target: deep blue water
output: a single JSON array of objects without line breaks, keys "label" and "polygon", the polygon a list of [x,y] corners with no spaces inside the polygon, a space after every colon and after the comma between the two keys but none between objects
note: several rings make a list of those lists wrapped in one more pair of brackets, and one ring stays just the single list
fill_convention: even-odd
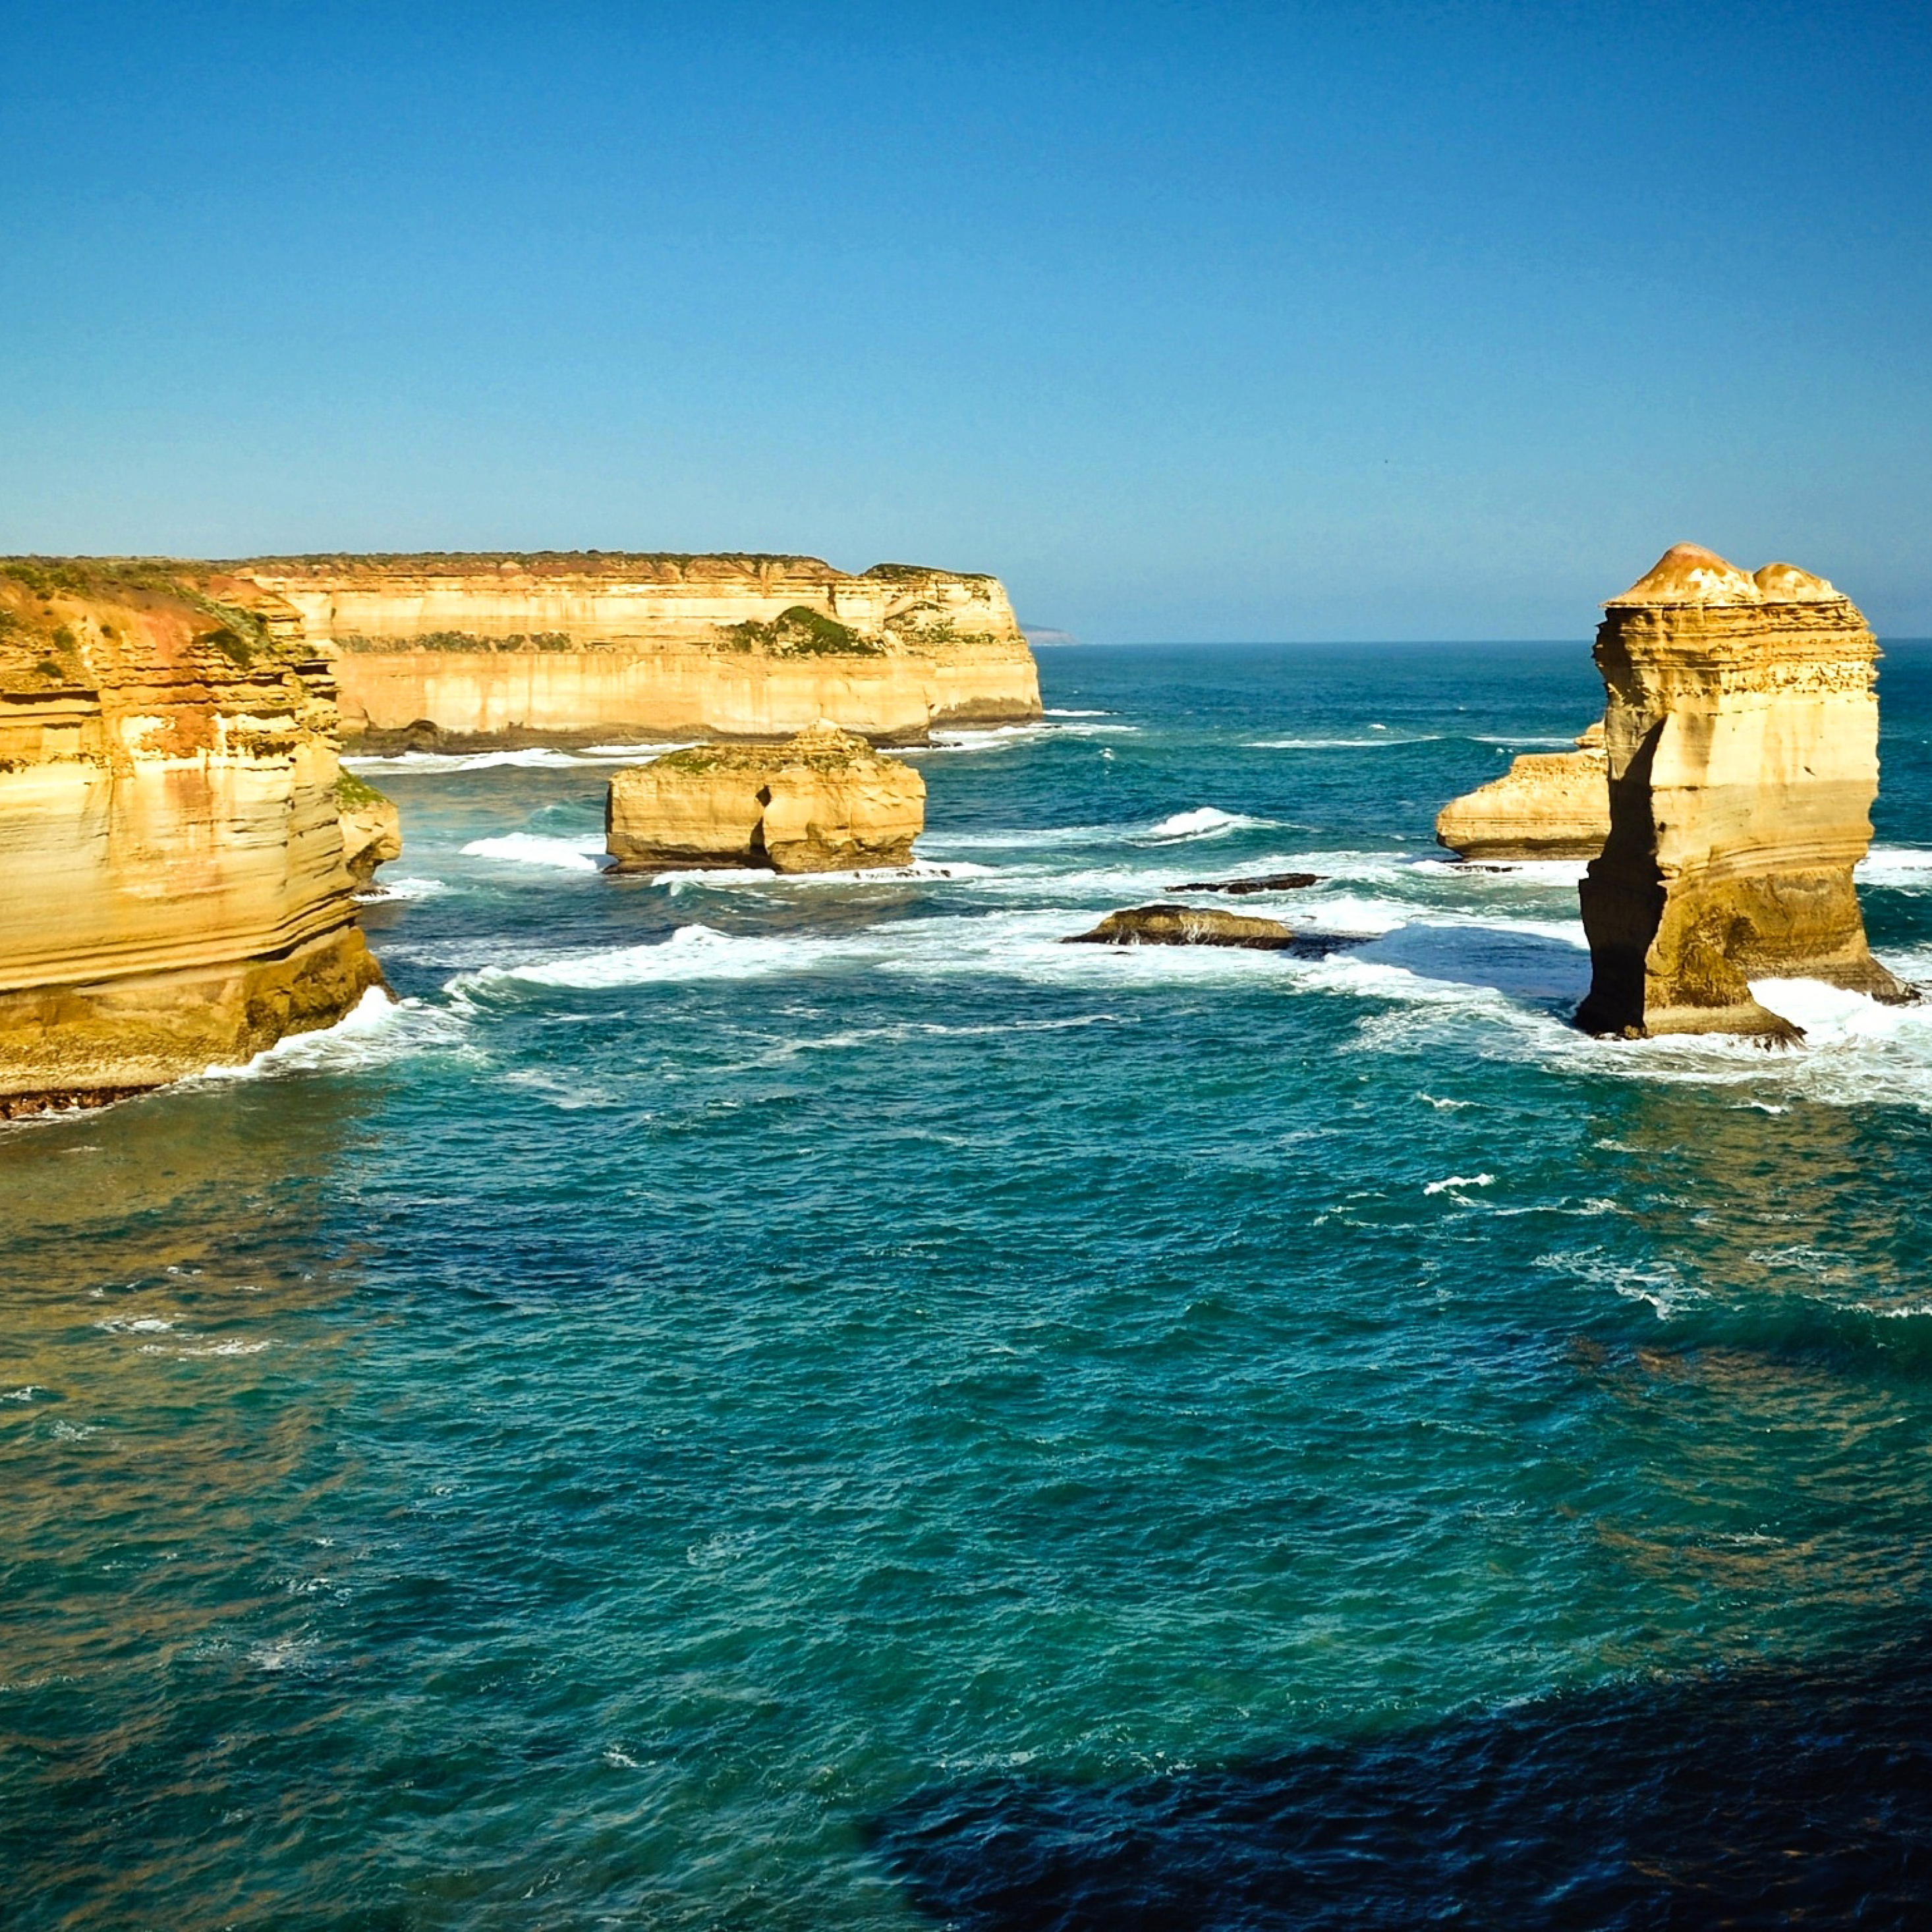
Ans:
[{"label": "deep blue water", "polygon": [[[595,868],[607,760],[555,754],[385,764],[409,846],[366,923],[402,1004],[219,1077],[98,1114],[0,1132],[6,1318],[0,1364],[0,1879],[8,1925],[51,1928],[1158,1928],[1924,1924],[1932,1914],[1932,1308],[1922,1208],[1932,1175],[1932,1017],[1782,988],[1813,1043],[1789,1054],[1719,1042],[1593,1042],[1564,1023],[1586,980],[1571,867],[1458,871],[1430,842],[1441,802],[1595,716],[1601,688],[1580,646],[1043,651],[1048,720],[922,752],[930,824],[913,875],[864,880],[612,879]],[[1880,955],[1932,982],[1932,648],[1900,645],[1885,666],[1886,777],[1864,902]],[[1291,956],[1060,946],[1100,914],[1185,880],[1294,868],[1323,884],[1240,904],[1346,944]]]}]

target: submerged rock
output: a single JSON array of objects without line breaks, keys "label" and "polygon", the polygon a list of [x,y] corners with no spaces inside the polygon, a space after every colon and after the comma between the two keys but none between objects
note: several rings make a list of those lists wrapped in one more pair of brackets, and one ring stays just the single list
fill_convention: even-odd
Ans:
[{"label": "submerged rock", "polygon": [[358,928],[338,818],[333,690],[328,667],[292,620],[220,605],[153,566],[16,560],[0,564],[0,1118],[116,1100],[218,1065],[244,1062],[286,1034],[326,1026],[344,1017],[382,977]]},{"label": "submerged rock", "polygon": [[1591,859],[1601,850],[1610,827],[1607,760],[1600,722],[1580,735],[1572,752],[1519,754],[1504,775],[1445,806],[1436,821],[1436,841],[1465,859]]},{"label": "submerged rock", "polygon": [[824,722],[781,745],[706,746],[680,751],[615,774],[607,800],[607,842],[619,872],[742,865],[796,873],[904,864],[911,859],[914,840],[923,827],[924,780],[904,762],[878,754],[866,741]]},{"label": "submerged rock", "polygon": [[1221,881],[1195,881],[1166,887],[1169,892],[1220,892],[1234,896],[1304,889],[1323,883],[1323,876],[1306,872],[1288,872]]},{"label": "submerged rock", "polygon": [[1282,950],[1292,944],[1293,934],[1280,922],[1266,918],[1236,914],[1216,908],[1198,908],[1154,904],[1111,913],[1091,932],[1069,937],[1064,943],[1130,946],[1146,944],[1224,946],[1258,950]]},{"label": "submerged rock", "polygon": [[1610,832],[1580,889],[1592,963],[1592,986],[1576,1019],[1596,1033],[1724,1032],[1790,1039],[1798,1030],[1754,1000],[1748,982],[1758,977],[1808,977],[1896,1003],[1917,995],[1870,957],[1852,873],[1868,847],[1878,776],[1875,640],[1856,608],[1827,581],[1781,563],[1748,575],[1709,551],[1687,544],[1671,550],[1641,581],[1607,604],[1594,649],[1610,700],[1606,719]]},{"label": "submerged rock", "polygon": [[358,890],[364,890],[374,885],[376,868],[402,856],[401,814],[394,801],[354,774],[344,771],[338,774],[336,785],[338,816],[342,831],[344,862]]}]

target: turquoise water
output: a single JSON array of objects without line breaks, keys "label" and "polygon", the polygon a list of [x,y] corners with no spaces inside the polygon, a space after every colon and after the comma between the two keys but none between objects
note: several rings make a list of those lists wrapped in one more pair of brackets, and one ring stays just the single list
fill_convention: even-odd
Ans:
[{"label": "turquoise water", "polygon": [[[1442,801],[1589,722],[1600,693],[1582,646],[1044,651],[1048,720],[924,751],[930,825],[913,874],[877,879],[608,878],[595,865],[608,760],[556,753],[384,763],[409,848],[366,923],[402,1004],[219,1077],[98,1114],[0,1132],[7,1312],[0,1392],[0,1848],[8,1924],[22,1927],[844,1928],[1780,1923],[1792,1900],[1904,1925],[1932,1890],[1926,1643],[1932,1495],[1931,1017],[1780,988],[1814,1043],[1786,1055],[1724,1042],[1592,1042],[1563,1023],[1587,978],[1570,866],[1457,870],[1430,842]],[[1932,981],[1932,648],[1904,645],[1885,666],[1886,783],[1864,895],[1875,948],[1901,972]],[[1238,905],[1285,918],[1313,941],[1292,955],[1061,947],[1060,939],[1173,883],[1297,868],[1322,884]]]}]

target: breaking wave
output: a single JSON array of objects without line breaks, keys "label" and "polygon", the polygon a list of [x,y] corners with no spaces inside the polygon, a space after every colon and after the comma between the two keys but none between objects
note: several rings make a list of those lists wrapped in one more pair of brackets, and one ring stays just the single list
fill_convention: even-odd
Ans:
[{"label": "breaking wave", "polygon": [[594,872],[604,869],[599,860],[605,849],[605,838],[602,833],[565,837],[523,832],[517,832],[472,840],[460,848],[464,855],[571,871]]}]

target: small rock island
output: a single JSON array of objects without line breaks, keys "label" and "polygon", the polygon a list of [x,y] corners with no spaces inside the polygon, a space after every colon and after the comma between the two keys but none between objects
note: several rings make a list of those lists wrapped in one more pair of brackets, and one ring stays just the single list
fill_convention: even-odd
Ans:
[{"label": "small rock island", "polygon": [[1580,889],[1593,978],[1576,1023],[1594,1034],[1730,1033],[1790,1040],[1797,1030],[1753,999],[1752,978],[1808,977],[1898,1004],[1917,995],[1870,956],[1852,874],[1869,844],[1878,777],[1876,642],[1857,608],[1826,580],[1781,562],[1748,574],[1706,549],[1681,544],[1605,608],[1594,656],[1607,687],[1608,838]]},{"label": "small rock island", "polygon": [[1154,945],[1220,946],[1259,950],[1283,950],[1292,946],[1294,934],[1282,922],[1264,917],[1234,914],[1218,908],[1202,908],[1155,903],[1109,913],[1090,932],[1071,936],[1063,943],[1130,946]]},{"label": "small rock island", "polygon": [[925,782],[904,762],[878,754],[864,739],[824,722],[781,744],[714,744],[686,748],[616,773],[609,788],[606,811],[607,844],[620,872],[713,867],[767,867],[782,873],[804,873],[902,865],[911,860],[914,839],[923,828]]},{"label": "small rock island", "polygon": [[1600,722],[1578,736],[1574,752],[1520,754],[1504,774],[1445,806],[1436,821],[1436,842],[1468,860],[1592,860],[1601,850],[1610,830],[1607,760]]}]

